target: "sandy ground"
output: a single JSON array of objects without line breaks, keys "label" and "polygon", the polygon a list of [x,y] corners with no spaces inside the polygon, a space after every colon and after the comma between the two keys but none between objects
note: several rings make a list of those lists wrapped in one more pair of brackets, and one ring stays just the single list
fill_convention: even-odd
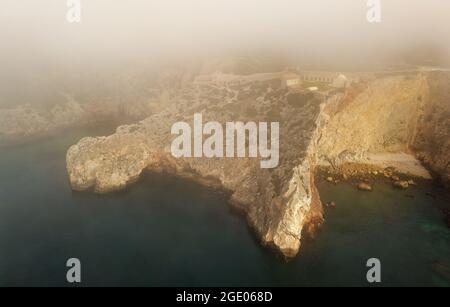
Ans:
[{"label": "sandy ground", "polygon": [[395,168],[398,172],[428,179],[432,178],[431,174],[424,168],[421,164],[413,155],[405,153],[381,153],[377,154],[367,154],[365,159],[361,162],[366,164],[373,165],[377,166],[382,168],[391,167]]}]

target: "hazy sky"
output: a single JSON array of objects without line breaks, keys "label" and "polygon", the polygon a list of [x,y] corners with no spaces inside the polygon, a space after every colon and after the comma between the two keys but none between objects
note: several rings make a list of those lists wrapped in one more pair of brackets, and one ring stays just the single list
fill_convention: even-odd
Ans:
[{"label": "hazy sky", "polygon": [[113,55],[144,53],[151,55],[173,55],[242,48],[267,48],[300,52],[303,48],[347,50],[352,53],[355,48],[364,51],[369,48],[394,49],[417,43],[439,41],[448,46],[450,29],[450,0],[382,0],[382,23],[372,25],[366,21],[367,0],[126,0],[81,0],[82,10],[82,20],[80,24],[69,24],[66,20],[66,0],[2,0],[0,14],[0,33],[2,50],[25,55],[59,55],[66,52]]},{"label": "hazy sky", "polygon": [[92,67],[96,65],[112,65],[128,59],[153,61],[157,62],[163,59],[183,59],[193,55],[202,56],[239,51],[270,51],[291,55],[304,60],[314,56],[324,61],[335,62],[345,59],[357,62],[380,59],[417,46],[435,46],[443,56],[450,57],[450,0],[381,0],[382,10],[382,23],[372,25],[366,21],[367,0],[81,0],[81,23],[67,23],[67,0],[2,0],[0,6],[0,61],[3,66],[0,83],[11,75],[38,68],[44,72],[48,66],[54,68],[64,64],[74,67]]}]

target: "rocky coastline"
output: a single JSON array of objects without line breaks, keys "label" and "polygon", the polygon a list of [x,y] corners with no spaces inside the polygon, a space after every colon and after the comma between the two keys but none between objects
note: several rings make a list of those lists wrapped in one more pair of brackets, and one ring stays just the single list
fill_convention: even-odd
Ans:
[{"label": "rocky coastline", "polygon": [[[421,140],[422,127],[427,104],[437,102],[428,100],[431,95],[427,80],[436,76],[417,75],[413,77],[397,76],[362,84],[365,88],[348,101],[349,93],[324,96],[318,93],[306,96],[283,89],[273,89],[271,82],[240,82],[232,86],[212,84],[188,87],[181,91],[178,104],[137,124],[119,127],[114,135],[98,138],[86,138],[70,148],[67,154],[67,168],[71,184],[74,190],[94,189],[96,193],[106,193],[124,188],[136,181],[144,170],[165,172],[228,191],[232,205],[244,213],[249,224],[264,245],[274,248],[287,258],[293,258],[299,251],[304,237],[313,237],[324,220],[322,203],[315,184],[316,176],[326,170],[327,180],[335,184],[346,180],[358,180],[370,187],[370,180],[384,179],[401,189],[416,184],[417,177],[431,179],[429,173],[422,166],[413,150]],[[191,120],[193,112],[202,112],[206,118],[220,122],[231,120],[279,120],[281,125],[280,166],[274,170],[262,170],[256,160],[247,158],[219,159],[174,158],[170,153],[170,126],[177,120]],[[411,158],[392,159],[373,158],[402,153]],[[384,108],[389,117],[374,111]],[[429,155],[432,162],[443,158]],[[203,100],[189,98],[201,95]],[[439,173],[444,179],[446,174]]]},{"label": "rocky coastline", "polygon": [[[159,110],[141,112],[146,119],[134,124],[120,126],[111,136],[84,138],[67,151],[67,170],[72,188],[77,191],[91,190],[101,194],[124,189],[139,179],[143,172],[164,172],[225,191],[232,206],[244,214],[249,225],[263,244],[276,250],[288,259],[297,255],[305,238],[314,236],[324,222],[323,207],[314,181],[325,180],[332,184],[349,181],[362,191],[372,191],[374,182],[383,180],[400,189],[405,189],[424,180],[437,178],[448,187],[450,175],[449,157],[450,149],[449,96],[450,74],[438,72],[419,73],[390,76],[361,81],[342,92],[323,93],[292,90],[265,76],[262,81],[257,75],[248,77],[227,75],[225,80],[212,80],[199,83],[186,81],[178,88],[170,90],[170,98]],[[257,158],[175,158],[170,154],[171,126],[176,121],[193,121],[193,113],[202,113],[206,120],[223,123],[229,121],[276,121],[280,123],[280,163],[276,169],[261,169]],[[75,124],[85,124],[92,113],[70,98],[66,105],[42,114],[30,108],[3,112],[2,143],[50,133]],[[102,114],[117,113],[106,110]]]},{"label": "rocky coastline", "polygon": [[[286,89],[273,89],[271,82],[252,81],[219,88],[216,84],[187,87],[180,95],[180,101],[187,97],[204,96],[208,104],[188,99],[184,102],[133,125],[120,126],[112,136],[96,138],[86,138],[70,148],[67,154],[67,168],[71,184],[74,190],[85,190],[92,189],[98,193],[106,193],[124,188],[136,181],[144,170],[166,172],[184,178],[204,182],[202,183],[230,191],[230,203],[245,214],[249,225],[253,228],[264,245],[273,247],[288,258],[294,257],[299,251],[303,234],[307,233],[310,237],[323,221],[321,201],[314,184],[316,157],[317,127],[323,123],[321,112],[321,103],[325,98],[321,94],[305,97],[296,97],[301,104],[297,105],[289,102],[288,97],[293,94]],[[182,119],[188,122],[192,121],[192,116],[186,115],[201,111],[205,119],[219,122],[236,121],[280,121],[280,166],[274,169],[261,169],[258,160],[247,158],[174,158],[170,152],[170,145],[173,137],[170,133],[172,124]]]}]

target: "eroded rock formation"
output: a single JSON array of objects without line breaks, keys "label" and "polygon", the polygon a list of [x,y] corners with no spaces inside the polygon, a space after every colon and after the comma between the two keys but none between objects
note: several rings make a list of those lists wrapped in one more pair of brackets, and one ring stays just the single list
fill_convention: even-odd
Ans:
[{"label": "eroded rock formation", "polygon": [[[278,88],[270,81],[261,81],[239,82],[219,86],[215,84],[191,85],[180,92],[179,101],[177,105],[134,125],[120,126],[112,136],[96,138],[86,138],[70,148],[67,154],[67,167],[72,187],[76,190],[84,190],[92,188],[100,194],[123,188],[136,180],[142,172],[146,170],[167,172],[229,191],[231,203],[244,212],[249,223],[264,243],[275,247],[287,257],[294,257],[300,249],[302,232],[312,234],[317,226],[323,222],[322,209],[318,193],[314,185],[314,169],[316,162],[317,127],[323,122],[320,110],[324,97],[319,94],[310,95],[292,94],[286,89]],[[272,169],[261,169],[259,159],[251,158],[174,158],[170,152],[170,146],[174,136],[171,135],[171,126],[178,121],[192,122],[192,115],[196,112],[201,112],[205,121],[229,122],[268,121],[280,121],[280,158],[279,167]]]},{"label": "eroded rock formation", "polygon": [[[322,207],[314,182],[315,165],[326,163],[333,167],[350,162],[364,164],[381,155],[403,153],[416,155],[445,180],[449,179],[449,107],[448,74],[436,73],[412,73],[407,75],[384,77],[354,85],[344,94],[336,93],[326,96],[315,93],[290,92],[272,80],[259,81],[242,78],[235,82],[231,79],[219,84],[205,82],[184,87],[174,98],[177,103],[137,124],[119,127],[114,135],[97,138],[86,138],[70,148],[67,154],[67,168],[73,189],[78,190],[94,189],[99,194],[121,189],[138,179],[141,173],[147,170],[166,172],[229,191],[231,203],[245,213],[248,221],[264,244],[275,247],[287,257],[293,257],[298,253],[304,233],[314,234],[316,228],[323,222]],[[171,125],[178,121],[192,122],[192,114],[202,112],[205,121],[216,121],[223,123],[230,121],[280,121],[280,163],[276,169],[260,169],[259,159],[239,158],[174,158],[170,153],[170,145],[173,137],[170,133]]]}]

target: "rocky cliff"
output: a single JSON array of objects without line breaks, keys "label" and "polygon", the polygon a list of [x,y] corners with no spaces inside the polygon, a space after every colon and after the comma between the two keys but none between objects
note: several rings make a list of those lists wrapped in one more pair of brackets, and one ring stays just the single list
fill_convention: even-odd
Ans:
[{"label": "rocky cliff", "polygon": [[[346,163],[370,163],[379,155],[402,153],[420,158],[432,170],[447,180],[449,172],[449,106],[448,75],[441,73],[413,73],[406,75],[388,76],[355,84],[344,93],[335,93],[325,96],[317,93],[303,92],[292,92],[273,81],[241,78],[236,83],[231,79],[224,83],[204,82],[187,86],[180,90],[174,98],[177,103],[137,124],[119,127],[114,135],[97,138],[86,138],[70,148],[67,154],[67,168],[73,189],[78,190],[92,189],[99,194],[125,188],[139,178],[143,171],[166,172],[230,192],[230,203],[241,210],[258,236],[264,244],[274,247],[287,257],[293,257],[298,253],[304,234],[312,235],[323,222],[322,205],[314,183],[315,170],[318,163],[334,166]],[[276,169],[260,169],[259,159],[239,158],[174,158],[169,151],[173,137],[170,133],[171,125],[178,121],[192,122],[192,114],[202,112],[205,121],[216,121],[220,123],[242,121],[280,121],[280,163]],[[419,163],[412,157],[412,163]]]},{"label": "rocky cliff", "polygon": [[[371,164],[377,161],[382,162],[395,153],[403,153],[411,155],[421,160],[432,171],[441,176],[444,182],[448,183],[449,179],[450,143],[450,107],[449,74],[437,72],[429,73],[413,73],[406,75],[391,76],[356,85],[346,93],[346,97],[337,103],[329,106],[325,112],[328,120],[321,134],[318,151],[322,163],[328,163],[335,167],[347,163],[354,163]],[[416,169],[414,159],[407,159],[398,154],[397,164],[404,163],[402,172],[409,172],[413,175],[421,174]]]},{"label": "rocky cliff", "polygon": [[[181,91],[177,105],[134,125],[120,126],[112,136],[96,138],[86,138],[70,148],[67,154],[67,168],[72,186],[76,190],[94,189],[95,192],[104,193],[124,188],[139,178],[143,171],[162,171],[198,181],[204,184],[226,190],[230,193],[230,203],[243,212],[250,224],[264,244],[274,247],[288,257],[293,257],[299,250],[303,233],[313,234],[316,227],[323,222],[321,202],[314,184],[315,148],[317,141],[317,128],[322,121],[320,104],[325,100],[320,94],[312,95],[294,94],[283,88],[278,88],[270,81],[253,81],[248,82],[242,81],[225,85],[210,84],[192,85]],[[174,158],[169,151],[173,137],[170,132],[172,124],[178,121],[192,122],[192,115],[197,112],[201,112],[205,121],[216,121],[220,123],[242,121],[280,121],[280,158],[279,167],[272,169],[262,169],[258,158]]]},{"label": "rocky cliff", "polygon": [[418,97],[425,100],[425,104],[420,111],[420,116],[417,123],[417,131],[412,142],[411,147],[423,164],[440,177],[445,185],[450,189],[450,73],[436,72],[429,75],[427,80],[428,90],[428,96]]}]

